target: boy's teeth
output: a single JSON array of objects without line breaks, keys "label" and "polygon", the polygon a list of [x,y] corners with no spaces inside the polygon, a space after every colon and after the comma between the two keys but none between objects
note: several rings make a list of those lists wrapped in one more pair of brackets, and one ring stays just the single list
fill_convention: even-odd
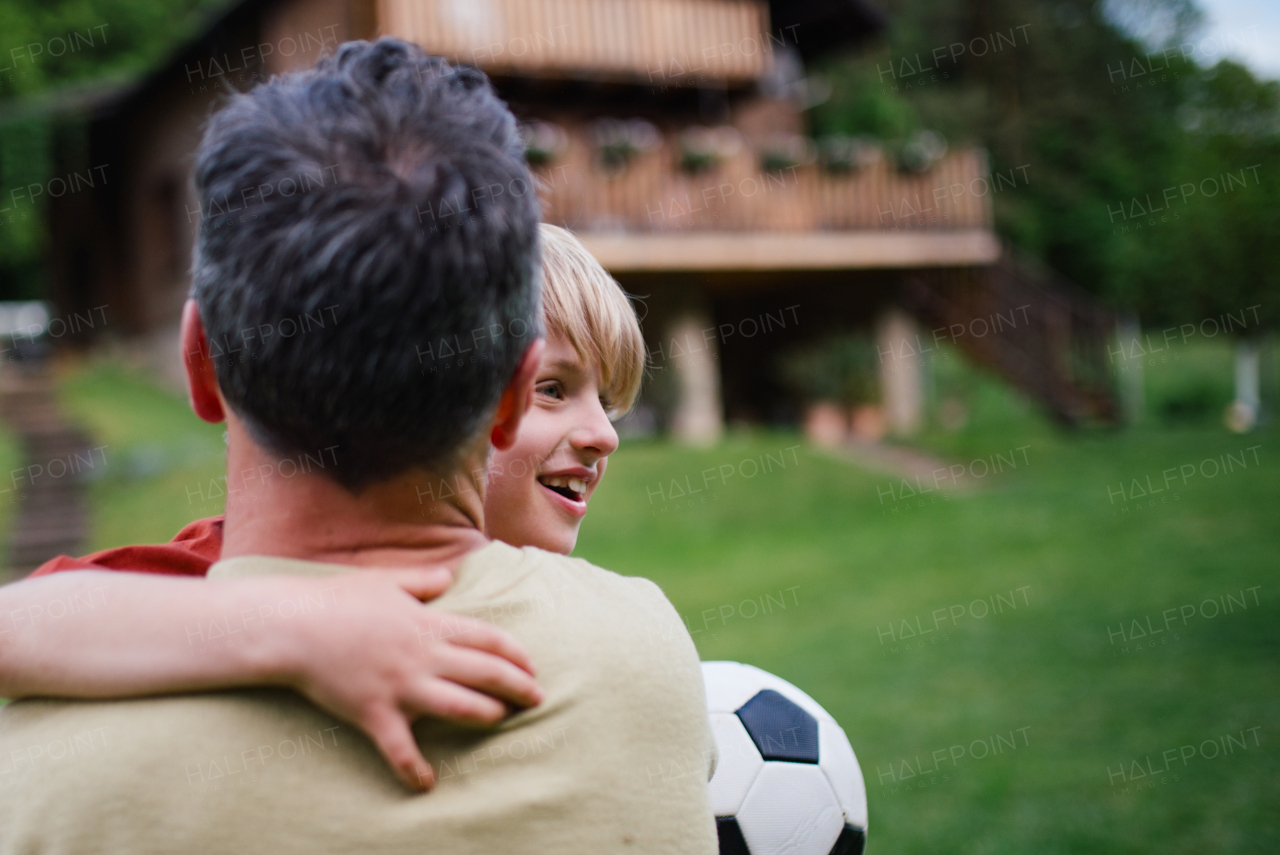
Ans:
[{"label": "boy's teeth", "polygon": [[582,479],[559,476],[544,476],[539,479],[545,486],[565,488],[580,494],[585,492],[586,482]]}]

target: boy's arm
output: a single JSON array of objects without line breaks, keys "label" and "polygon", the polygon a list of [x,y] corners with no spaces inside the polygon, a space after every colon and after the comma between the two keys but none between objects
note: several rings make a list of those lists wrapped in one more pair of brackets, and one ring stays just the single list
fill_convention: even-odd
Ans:
[{"label": "boy's arm", "polygon": [[494,724],[507,713],[503,701],[526,707],[542,700],[527,653],[509,634],[489,624],[425,607],[420,601],[441,595],[453,578],[447,568],[400,570],[365,570],[328,577],[273,577],[239,580],[205,580],[111,571],[68,571],[0,586],[0,697],[46,696],[100,698],[270,685],[293,687],[328,712],[366,731],[405,783],[415,789],[429,789],[435,778],[411,734],[411,721],[425,715],[474,724]]}]

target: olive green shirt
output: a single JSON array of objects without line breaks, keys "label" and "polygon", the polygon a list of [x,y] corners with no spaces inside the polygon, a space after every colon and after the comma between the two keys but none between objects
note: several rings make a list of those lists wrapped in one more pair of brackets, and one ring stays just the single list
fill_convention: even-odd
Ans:
[{"label": "olive green shirt", "polygon": [[[491,729],[473,729],[423,719],[414,730],[439,779],[434,791],[416,795],[400,784],[366,736],[287,689],[262,689],[100,702],[35,699],[16,702],[0,711],[0,853],[247,853],[437,853],[595,855],[611,852],[714,855],[718,843],[706,785],[716,761],[696,650],[681,620],[657,586],[644,579],[619,576],[577,559],[494,543],[467,556],[450,589],[431,606],[503,626],[527,647],[537,666],[545,701]],[[276,574],[324,575],[351,571],[350,567],[255,556],[218,562],[208,576],[223,579]],[[252,613],[187,629],[188,643],[207,645],[229,640]],[[276,620],[334,605],[315,598],[274,604],[263,619]]]}]

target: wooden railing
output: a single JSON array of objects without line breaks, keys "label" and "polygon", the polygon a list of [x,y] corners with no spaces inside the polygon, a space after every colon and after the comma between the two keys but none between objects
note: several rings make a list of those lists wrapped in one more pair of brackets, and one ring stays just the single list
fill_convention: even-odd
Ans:
[{"label": "wooden railing", "polygon": [[572,145],[556,162],[538,169],[545,220],[581,231],[618,230],[649,232],[704,230],[761,231],[990,229],[992,183],[987,173],[985,154],[978,150],[959,150],[948,155],[924,174],[901,172],[886,159],[850,174],[831,174],[812,164],[764,172],[757,154],[745,150],[708,171],[692,174],[679,169],[673,146],[665,142],[658,150],[637,156],[622,170],[606,170],[586,145]]},{"label": "wooden railing", "polygon": [[759,0],[377,0],[378,33],[414,41],[433,53],[478,66],[491,74],[507,73],[620,77],[654,84],[679,83],[699,77],[741,82],[757,79],[768,67],[774,41],[784,40],[786,33],[769,35],[768,4]]}]

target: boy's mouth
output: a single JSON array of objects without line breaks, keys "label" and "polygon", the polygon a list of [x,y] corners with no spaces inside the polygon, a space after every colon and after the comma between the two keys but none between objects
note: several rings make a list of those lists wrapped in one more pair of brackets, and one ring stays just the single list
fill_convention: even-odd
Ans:
[{"label": "boy's mouth", "polygon": [[581,479],[563,476],[544,475],[538,477],[539,484],[573,502],[582,502],[586,489],[586,482]]}]

